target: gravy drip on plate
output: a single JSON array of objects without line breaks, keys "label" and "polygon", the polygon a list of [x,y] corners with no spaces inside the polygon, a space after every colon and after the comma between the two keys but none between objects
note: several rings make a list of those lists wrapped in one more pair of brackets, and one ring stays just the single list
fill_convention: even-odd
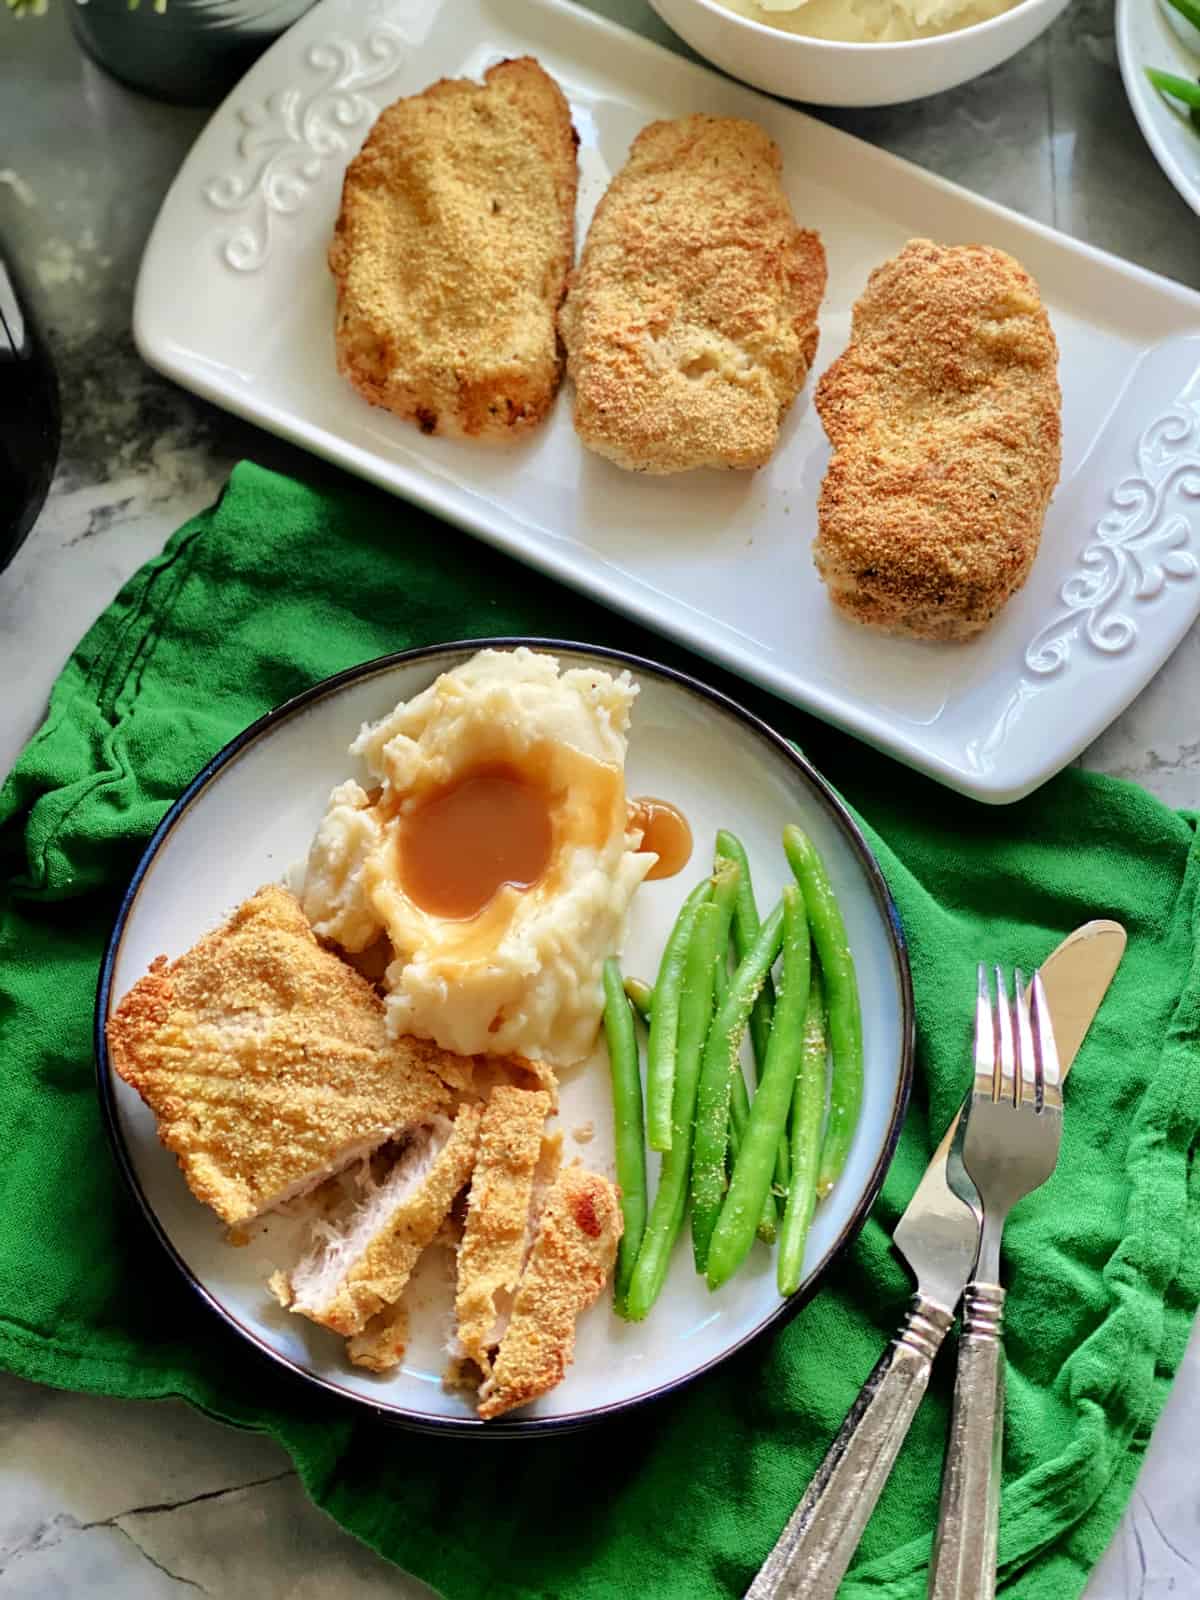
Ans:
[{"label": "gravy drip on plate", "polygon": [[400,884],[411,901],[428,914],[456,922],[476,917],[505,884],[524,891],[538,883],[545,873],[553,850],[552,798],[545,788],[512,765],[497,763],[473,768],[402,816],[397,838],[396,859]]},{"label": "gravy drip on plate", "polygon": [[679,809],[667,801],[651,797],[642,797],[629,802],[629,827],[642,832],[641,852],[655,852],[659,858],[646,876],[650,880],[668,878],[680,872],[690,859],[693,849],[693,836],[688,821]]}]

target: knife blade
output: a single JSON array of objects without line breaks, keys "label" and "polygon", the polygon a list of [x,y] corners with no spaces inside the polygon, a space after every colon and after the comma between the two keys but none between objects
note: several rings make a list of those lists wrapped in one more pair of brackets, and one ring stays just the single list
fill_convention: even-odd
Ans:
[{"label": "knife blade", "polygon": [[[813,1480],[746,1595],[746,1600],[833,1600],[928,1384],[932,1360],[953,1320],[954,1311],[971,1274],[978,1248],[981,1217],[949,1188],[945,1163],[961,1113],[955,1116],[894,1232],[893,1241],[912,1269],[918,1284],[904,1326],[873,1370]],[[1058,946],[1041,966],[1064,1077],[1070,1068],[1121,960],[1127,938],[1119,923],[1099,919],[1080,927]]]},{"label": "knife blade", "polygon": [[[1080,926],[1057,946],[1039,969],[1046,992],[1062,1077],[1067,1075],[1122,959],[1128,937],[1122,925],[1112,920],[1099,919]],[[898,1224],[897,1233],[920,1203],[927,1204],[945,1182],[946,1163],[961,1113],[953,1118],[934,1154],[922,1180]]]}]

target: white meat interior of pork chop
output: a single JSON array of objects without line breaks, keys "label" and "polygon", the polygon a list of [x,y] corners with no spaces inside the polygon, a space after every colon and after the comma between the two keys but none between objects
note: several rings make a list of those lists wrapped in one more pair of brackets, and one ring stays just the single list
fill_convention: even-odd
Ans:
[{"label": "white meat interior of pork chop", "polygon": [[426,1182],[453,1129],[453,1122],[439,1115],[410,1135],[399,1155],[382,1176],[376,1176],[368,1162],[356,1173],[357,1182],[343,1185],[329,1213],[311,1224],[312,1246],[289,1276],[296,1310],[319,1310],[333,1300],[339,1286],[378,1234],[389,1224],[396,1211],[415,1197]]}]

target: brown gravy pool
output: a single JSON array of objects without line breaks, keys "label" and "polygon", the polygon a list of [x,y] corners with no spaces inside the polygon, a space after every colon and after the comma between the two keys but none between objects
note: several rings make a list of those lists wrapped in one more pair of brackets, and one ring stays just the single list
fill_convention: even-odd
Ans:
[{"label": "brown gravy pool", "polygon": [[692,855],[693,839],[690,826],[682,813],[669,802],[652,797],[642,797],[629,801],[629,824],[631,828],[641,828],[643,836],[640,849],[645,852],[655,852],[659,858],[647,875],[649,880],[661,879],[673,876],[682,870]]},{"label": "brown gravy pool", "polygon": [[396,858],[401,886],[412,902],[428,914],[449,920],[466,920],[477,916],[504,884],[527,890],[543,878],[554,846],[550,795],[513,765],[496,764],[477,767],[425,800],[419,807],[403,816],[398,833]]}]

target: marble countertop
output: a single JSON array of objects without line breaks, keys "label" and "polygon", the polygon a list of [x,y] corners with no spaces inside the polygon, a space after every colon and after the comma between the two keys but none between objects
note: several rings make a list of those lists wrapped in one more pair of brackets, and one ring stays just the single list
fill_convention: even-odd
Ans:
[{"label": "marble countertop", "polygon": [[[75,643],[125,580],[184,519],[214,499],[234,460],[247,455],[283,471],[304,469],[292,449],[175,388],[140,364],[129,330],[136,266],[157,205],[206,113],[158,104],[118,87],[81,56],[65,23],[65,0],[52,0],[50,15],[17,23],[0,10],[4,139],[0,146],[0,224],[39,295],[60,361],[64,414],[63,450],[50,498],[24,549],[0,579],[0,772],[6,770],[43,715],[49,688]],[[362,1548],[307,1501],[284,1455],[269,1442],[219,1426],[180,1404],[120,1403],[40,1389],[0,1374],[0,1600],[90,1597],[159,1600],[190,1590],[234,1600],[302,1600],[336,1593],[357,1600],[412,1600],[430,1592]],[[985,79],[933,100],[895,109],[832,114],[839,125],[982,194],[1163,274],[1200,289],[1200,226],[1155,166],[1126,107],[1114,55],[1111,0],[1075,0],[1049,33]],[[1200,1594],[1195,1438],[1200,1426],[1200,1337],[1194,1338],[1126,1516],[1086,1592],[1089,1600]],[[1135,779],[1173,806],[1200,807],[1200,629],[1194,629],[1156,680],[1082,758],[1085,766]],[[588,0],[593,7],[669,44],[671,37],[642,0]]]}]

